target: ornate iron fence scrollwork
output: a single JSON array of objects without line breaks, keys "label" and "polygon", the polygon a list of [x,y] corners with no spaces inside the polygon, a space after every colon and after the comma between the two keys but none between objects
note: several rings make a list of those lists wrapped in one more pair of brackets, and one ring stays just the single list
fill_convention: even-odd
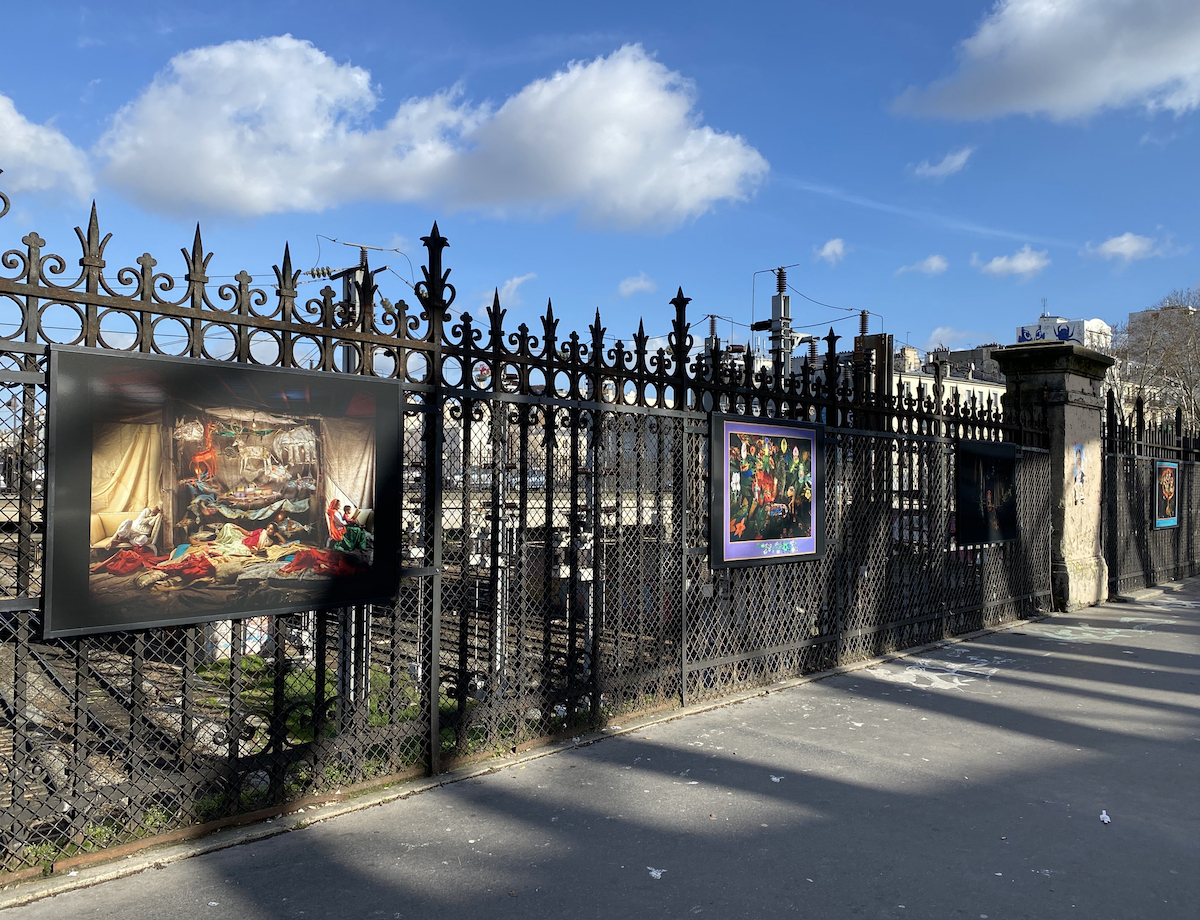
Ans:
[{"label": "ornate iron fence scrollwork", "polygon": [[[933,387],[894,397],[872,391],[865,369],[840,352],[830,329],[825,355],[796,374],[729,351],[697,353],[687,316],[690,299],[678,290],[665,343],[657,348],[641,323],[630,339],[611,337],[598,312],[587,330],[563,332],[551,303],[538,323],[508,331],[498,294],[481,320],[451,313],[456,297],[437,224],[422,240],[428,257],[413,291],[420,309],[383,296],[364,250],[340,298],[330,286],[307,298],[287,245],[267,285],[244,271],[218,279],[198,227],[176,280],[148,253],[113,272],[95,205],[79,238],[78,275],[33,232],[0,257],[0,794],[4,809],[0,871],[12,871],[362,782],[506,751],[631,713],[669,707],[1034,612],[1046,598],[1049,461],[1041,407],[965,404],[936,376]],[[402,574],[394,604],[63,640],[40,640],[47,344],[53,343],[391,378],[403,392],[400,489]],[[827,552],[823,560],[716,574],[708,563],[709,504],[708,417],[713,410],[826,424]],[[951,540],[956,444],[973,439],[1020,443],[1021,540],[996,547],[958,549]]]}]

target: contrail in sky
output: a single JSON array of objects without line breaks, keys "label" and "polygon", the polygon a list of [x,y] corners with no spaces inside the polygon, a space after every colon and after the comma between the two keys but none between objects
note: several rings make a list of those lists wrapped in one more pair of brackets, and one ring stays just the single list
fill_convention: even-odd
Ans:
[{"label": "contrail in sky", "polygon": [[1013,232],[988,227],[966,220],[877,201],[839,189],[835,187],[777,174],[777,179],[798,190],[817,194],[862,207],[977,235],[1072,249],[1080,249],[1078,244],[1063,240]]}]

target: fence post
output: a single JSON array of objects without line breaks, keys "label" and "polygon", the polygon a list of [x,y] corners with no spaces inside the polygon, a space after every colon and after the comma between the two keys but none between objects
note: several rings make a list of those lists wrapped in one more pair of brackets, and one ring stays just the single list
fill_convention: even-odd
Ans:
[{"label": "fence post", "polygon": [[[687,668],[688,619],[689,611],[688,597],[690,554],[688,534],[689,521],[687,516],[688,498],[689,439],[687,411],[690,407],[688,396],[688,358],[692,337],[688,334],[689,326],[686,317],[686,309],[691,299],[685,296],[680,286],[676,297],[670,301],[676,313],[669,339],[672,355],[672,368],[673,408],[683,410],[678,420],[678,438],[674,458],[672,508],[672,528],[681,560],[678,608],[680,626],[679,643],[680,669],[680,702],[682,706],[688,705],[687,684],[688,673]],[[782,363],[776,361],[776,374],[783,373]]]},{"label": "fence post", "polygon": [[1123,458],[1119,456],[1122,444],[1120,423],[1118,419],[1115,391],[1109,388],[1106,395],[1106,416],[1103,446],[1102,483],[1103,506],[1102,521],[1104,529],[1105,553],[1109,568],[1109,589],[1119,588],[1120,566],[1118,523],[1117,483],[1123,474]]},{"label": "fence post", "polygon": [[439,774],[441,765],[440,685],[440,660],[443,527],[442,495],[443,485],[442,455],[444,435],[443,426],[442,366],[443,324],[448,315],[447,310],[455,298],[455,288],[446,281],[450,271],[442,269],[442,253],[449,241],[440,234],[436,221],[429,235],[421,239],[427,250],[428,264],[422,268],[424,279],[413,286],[428,324],[426,332],[430,348],[427,354],[430,388],[426,395],[425,450],[424,540],[427,550],[427,563],[431,566],[429,614],[424,626],[422,663],[429,667],[425,677],[428,702],[428,770],[431,775]]},{"label": "fence post", "polygon": [[1051,585],[1054,604],[1057,610],[1071,610],[1106,601],[1108,594],[1108,572],[1104,555],[1102,519],[1102,433],[1105,404],[1101,383],[1114,359],[1088,348],[1069,344],[1012,345],[993,353],[1008,381],[1008,404],[1020,411],[1041,391],[1045,394],[1051,476],[1050,507],[1052,524]]}]

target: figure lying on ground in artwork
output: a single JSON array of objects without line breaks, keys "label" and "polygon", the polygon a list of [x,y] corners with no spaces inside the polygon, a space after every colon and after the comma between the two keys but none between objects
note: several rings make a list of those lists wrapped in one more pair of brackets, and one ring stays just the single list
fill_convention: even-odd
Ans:
[{"label": "figure lying on ground in artwork", "polygon": [[[265,610],[325,601],[335,589],[333,579],[354,579],[367,572],[374,560],[374,419],[293,416],[232,406],[200,407],[179,403],[162,412],[96,420],[93,435],[92,528],[89,592],[94,602],[113,605],[150,603],[166,612],[256,608]],[[144,497],[174,491],[165,508],[149,506]]]},{"label": "figure lying on ground in artwork", "polygon": [[121,522],[107,545],[107,549],[116,549],[118,545],[123,543],[136,548],[146,547],[151,542],[162,511],[161,506],[153,509],[145,508],[134,518],[126,519]]}]

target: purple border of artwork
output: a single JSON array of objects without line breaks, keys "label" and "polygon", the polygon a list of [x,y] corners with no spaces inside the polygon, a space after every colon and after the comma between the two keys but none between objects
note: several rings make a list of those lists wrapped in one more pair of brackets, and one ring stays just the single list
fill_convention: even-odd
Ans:
[{"label": "purple border of artwork", "polygon": [[[816,495],[817,443],[816,429],[805,426],[783,425],[722,420],[722,467],[724,471],[721,488],[722,502],[722,530],[723,556],[726,561],[735,561],[812,556],[818,552],[817,535],[817,514],[818,504]],[[775,437],[795,437],[809,439],[811,446],[812,480],[813,498],[810,504],[810,536],[773,540],[765,540],[735,543],[730,540],[728,530],[731,497],[728,446],[730,434],[737,432]]]}]

